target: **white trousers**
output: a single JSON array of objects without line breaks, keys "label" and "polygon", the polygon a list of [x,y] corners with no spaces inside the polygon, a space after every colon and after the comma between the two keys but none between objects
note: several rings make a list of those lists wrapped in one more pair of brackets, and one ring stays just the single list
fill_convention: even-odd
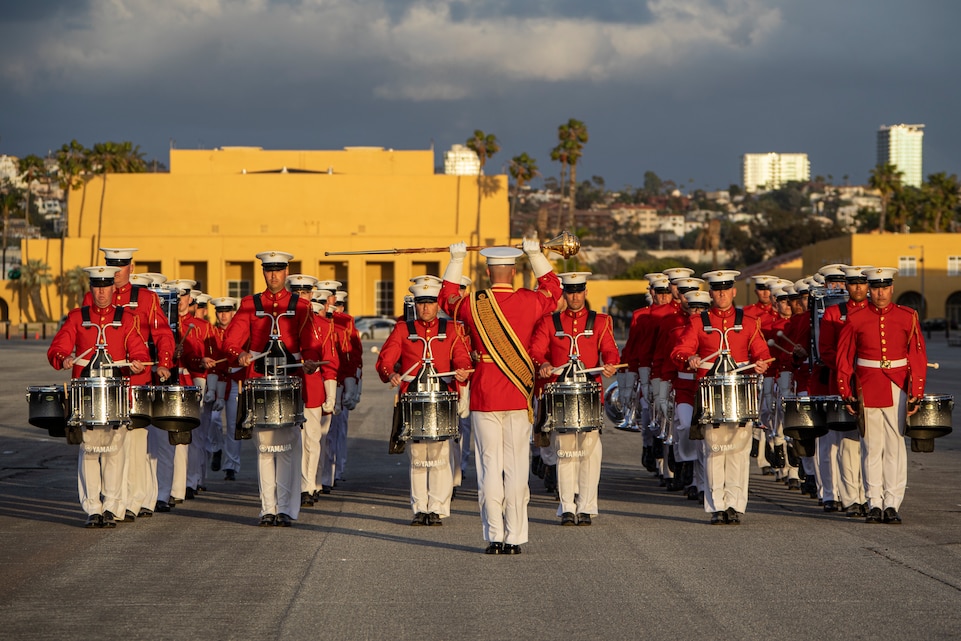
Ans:
[{"label": "white trousers", "polygon": [[157,492],[156,497],[158,501],[168,502],[171,496],[173,482],[175,447],[169,443],[168,432],[152,425],[147,427],[148,433],[148,458],[150,463],[151,473],[155,476]]},{"label": "white trousers", "polygon": [[124,515],[124,505],[122,497],[124,478],[124,459],[123,444],[128,430],[124,427],[116,429],[100,427],[90,430],[84,429],[84,442],[79,446],[78,467],[78,493],[81,506],[87,515],[101,514],[107,510],[122,519]]},{"label": "white trousers", "polygon": [[156,501],[156,477],[152,474],[147,450],[148,432],[147,428],[139,428],[128,431],[123,440],[124,476],[122,495],[124,510],[129,510],[136,515],[142,507],[153,511]]},{"label": "white trousers", "polygon": [[220,418],[219,428],[223,434],[222,469],[239,472],[241,468],[241,441],[234,438],[236,426],[236,417],[238,406],[238,395],[239,385],[235,382],[231,382],[230,390],[225,401],[224,410],[216,415]]},{"label": "white trousers", "polygon": [[312,493],[318,489],[317,481],[318,471],[331,423],[332,414],[324,414],[320,406],[313,408],[304,408],[305,421],[302,434],[302,465],[301,492]]},{"label": "white trousers", "polygon": [[867,501],[863,482],[861,466],[861,445],[858,431],[839,432],[841,436],[838,449],[838,480],[837,487],[842,507],[846,508],[856,504],[862,504]]},{"label": "white trousers", "polygon": [[829,430],[827,434],[816,439],[817,447],[817,463],[819,487],[819,497],[823,502],[839,500],[838,483],[839,472],[838,468],[839,448],[841,437],[841,432],[834,430]]},{"label": "white trousers", "polygon": [[519,545],[528,542],[528,506],[530,495],[528,481],[530,462],[530,449],[531,427],[526,410],[491,412],[472,411],[471,415],[476,466],[478,478],[478,496],[484,541]]},{"label": "white trousers", "polygon": [[752,431],[750,427],[738,427],[736,423],[723,423],[718,427],[704,426],[705,470],[706,483],[704,507],[706,512],[711,513],[733,507],[737,512],[744,513],[747,505]]},{"label": "white trousers", "polygon": [[466,471],[471,453],[471,449],[470,444],[471,440],[470,417],[459,417],[458,421],[459,441],[451,440],[449,444],[450,456],[450,462],[453,478],[454,487],[461,487],[463,480],[463,473]]},{"label": "white trousers", "polygon": [[557,480],[560,503],[557,514],[561,516],[565,512],[594,515],[598,515],[598,487],[600,475],[602,455],[602,447],[598,430],[585,432],[563,433],[552,432],[551,441],[557,456]]},{"label": "white trousers", "polygon": [[253,437],[258,449],[258,468],[260,496],[262,505],[260,515],[284,513],[296,520],[299,516],[302,466],[301,464],[302,450],[300,426],[279,428],[254,428]]},{"label": "white trousers", "polygon": [[335,480],[342,480],[347,458],[347,437],[349,410],[344,407],[339,414],[332,415],[330,426],[327,436],[326,445],[323,449],[320,467],[320,485],[329,487],[333,485]]},{"label": "white trousers", "polygon": [[410,460],[410,482],[412,511],[415,515],[419,513],[434,513],[445,518],[450,516],[450,506],[453,490],[453,479],[450,463],[450,440],[438,441],[408,442],[407,447]]},{"label": "white trousers", "polygon": [[690,430],[693,418],[693,405],[686,403],[676,404],[675,411],[675,454],[677,462],[684,462],[697,460],[699,451],[701,450],[702,445],[700,441],[690,439]]},{"label": "white trousers", "polygon": [[883,408],[864,408],[865,433],[861,440],[862,470],[867,500],[871,509],[876,507],[883,509],[890,507],[898,510],[903,500],[907,479],[907,456],[904,436],[906,417],[906,393],[892,383],[893,406]]},{"label": "white trousers", "polygon": [[[202,402],[200,417],[200,425],[191,431],[191,442],[187,447],[188,454],[186,486],[196,490],[199,486],[204,485],[208,460],[209,436],[212,404]],[[199,388],[202,400],[206,389],[206,378],[202,377],[192,378],[193,385]]]}]

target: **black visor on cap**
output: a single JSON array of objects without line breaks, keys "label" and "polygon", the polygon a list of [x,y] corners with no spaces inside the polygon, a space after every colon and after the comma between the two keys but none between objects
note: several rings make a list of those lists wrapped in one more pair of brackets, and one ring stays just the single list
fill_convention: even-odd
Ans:
[{"label": "black visor on cap", "polygon": [[844,275],[831,275],[825,277],[825,282],[843,282],[846,280]]},{"label": "black visor on cap", "polygon": [[733,288],[735,283],[732,279],[731,281],[724,281],[714,282],[710,283],[710,290],[725,290]]},{"label": "black visor on cap", "polygon": [[679,294],[682,294],[694,291],[698,291],[700,288],[696,286],[678,286],[677,289]]},{"label": "black visor on cap", "polygon": [[114,277],[108,278],[90,278],[90,287],[108,287],[114,285]]},{"label": "black visor on cap", "polygon": [[415,304],[434,303],[438,302],[438,298],[434,296],[418,296],[414,298]]},{"label": "black visor on cap", "polygon": [[581,292],[586,290],[586,283],[580,283],[578,284],[569,284],[563,285],[563,291],[567,293],[572,293]]},{"label": "black visor on cap", "polygon": [[215,311],[220,312],[233,311],[234,307],[231,305],[227,306],[215,306]]},{"label": "black visor on cap", "polygon": [[296,285],[292,284],[288,286],[292,292],[311,291],[313,290],[313,286],[309,285]]},{"label": "black visor on cap", "polygon": [[867,276],[862,275],[857,276],[845,277],[845,282],[851,284],[863,284],[868,282]]},{"label": "black visor on cap", "polygon": [[881,287],[885,287],[893,285],[893,279],[884,279],[880,280],[867,280],[870,287],[880,288]]},{"label": "black visor on cap", "polygon": [[129,265],[132,261],[132,259],[105,258],[105,262],[107,266],[121,267]]},{"label": "black visor on cap", "polygon": [[281,271],[287,268],[287,263],[263,263],[261,268],[265,271]]},{"label": "black visor on cap", "polygon": [[770,290],[770,286],[768,284],[764,283],[759,283],[755,285],[755,289],[758,290]]}]

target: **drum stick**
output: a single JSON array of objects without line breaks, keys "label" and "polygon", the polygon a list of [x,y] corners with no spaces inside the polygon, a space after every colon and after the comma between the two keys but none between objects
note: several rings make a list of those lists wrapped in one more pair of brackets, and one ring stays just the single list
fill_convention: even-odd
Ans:
[{"label": "drum stick", "polygon": [[[429,378],[440,378],[448,376],[452,376],[457,373],[456,369],[455,371],[442,372],[429,375]],[[476,370],[472,368],[464,370],[468,373],[472,373]]]},{"label": "drum stick", "polygon": [[743,366],[736,368],[729,373],[736,373],[750,369],[754,367],[759,363],[770,363],[776,360],[773,356],[772,358],[762,360],[755,363],[749,363]]},{"label": "drum stick", "polygon": [[789,342],[793,347],[800,347],[800,346],[789,338],[783,331],[779,330],[777,333],[777,336],[783,338]]},{"label": "drum stick", "polygon": [[266,352],[253,352],[251,355],[251,362],[255,360],[257,360],[267,355],[270,352],[264,351]]},{"label": "drum stick", "polygon": [[[122,360],[111,363],[104,365],[107,367],[127,367],[132,363],[128,360]],[[142,365],[147,366],[151,366],[157,363],[151,361],[142,362]]]},{"label": "drum stick", "polygon": [[90,353],[97,346],[91,346],[91,347],[81,353],[76,355],[75,360],[76,361],[78,361],[82,359]]},{"label": "drum stick", "polygon": [[180,339],[177,345],[179,347],[181,347],[189,334],[196,327],[193,325],[189,325],[187,329],[184,333],[182,337]]},{"label": "drum stick", "polygon": [[773,339],[768,340],[768,344],[770,347],[774,347],[787,354],[793,355],[792,351],[788,350],[776,343]]},{"label": "drum stick", "polygon": [[938,369],[940,368],[940,364],[936,362],[934,363],[930,363],[930,362],[926,365],[930,368],[934,369]]},{"label": "drum stick", "polygon": [[[606,366],[600,366],[596,367],[582,370],[576,373],[590,374],[597,373],[603,371]],[[621,364],[612,366],[616,369],[627,367],[627,363],[623,363]]]}]

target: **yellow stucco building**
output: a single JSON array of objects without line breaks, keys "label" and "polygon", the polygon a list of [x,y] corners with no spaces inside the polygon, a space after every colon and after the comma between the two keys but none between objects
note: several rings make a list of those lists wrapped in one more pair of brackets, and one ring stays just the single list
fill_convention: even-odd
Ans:
[{"label": "yellow stucco building", "polygon": [[[240,296],[262,290],[264,284],[255,254],[267,250],[288,251],[296,256],[289,270],[342,281],[348,292],[348,309],[353,315],[400,314],[410,277],[427,273],[440,274],[446,265],[448,244],[462,240],[473,246],[509,243],[509,205],[507,176],[456,176],[435,173],[434,150],[395,150],[376,147],[353,147],[332,151],[274,151],[253,147],[227,147],[213,150],[170,150],[170,173],[111,174],[91,177],[82,188],[69,192],[67,238],[26,240],[22,245],[22,260],[39,259],[49,265],[54,278],[63,270],[104,262],[98,247],[136,247],[134,272],[161,272],[170,279],[192,278],[211,296]],[[602,310],[608,296],[644,290],[633,281],[598,281],[591,289],[592,305]],[[440,253],[326,256],[324,252],[419,247],[442,247]],[[25,321],[15,288],[6,283],[0,295],[13,323]],[[41,294],[54,320],[69,311],[53,285]],[[477,252],[470,252],[467,271],[479,286],[487,286]]]}]

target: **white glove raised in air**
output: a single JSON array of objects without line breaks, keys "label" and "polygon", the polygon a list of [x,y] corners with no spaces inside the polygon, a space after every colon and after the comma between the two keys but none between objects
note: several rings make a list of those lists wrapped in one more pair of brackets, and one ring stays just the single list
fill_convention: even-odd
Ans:
[{"label": "white glove raised in air", "polygon": [[542,251],[539,241],[535,238],[524,238],[522,246],[524,251],[527,255],[533,272],[535,277],[539,278],[551,272],[552,267],[549,261]]},{"label": "white glove raised in air", "polygon": [[532,256],[536,254],[542,254],[541,246],[537,238],[528,238],[524,237],[522,246],[523,250],[528,256]]},{"label": "white glove raised in air", "polygon": [[334,412],[338,390],[337,383],[335,379],[324,380],[325,400],[321,407],[322,412],[330,414]]},{"label": "white glove raised in air", "polygon": [[452,261],[462,261],[466,258],[467,252],[467,246],[465,242],[458,242],[450,245],[449,249]]},{"label": "white glove raised in air", "polygon": [[444,274],[444,280],[450,282],[459,284],[462,276],[464,259],[466,258],[467,251],[465,242],[452,243],[449,248],[451,257]]}]

